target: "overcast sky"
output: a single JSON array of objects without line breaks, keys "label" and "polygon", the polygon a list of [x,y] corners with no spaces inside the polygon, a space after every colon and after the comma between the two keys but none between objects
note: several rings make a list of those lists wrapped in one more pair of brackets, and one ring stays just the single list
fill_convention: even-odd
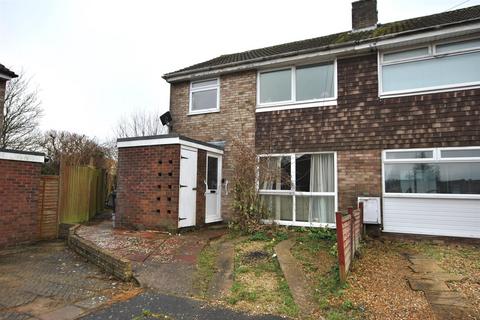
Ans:
[{"label": "overcast sky", "polygon": [[[165,73],[224,54],[314,37],[351,29],[351,0],[243,0],[239,1],[219,0],[188,1],[182,0],[130,0],[0,0],[0,62],[16,72],[24,71],[39,89],[45,115],[41,122],[42,129],[52,128],[72,131],[97,137],[101,140],[112,136],[112,128],[120,117],[139,109],[167,111],[169,103],[169,85],[160,77]],[[413,17],[445,11],[463,2],[459,0],[378,0],[379,22],[383,23]],[[480,4],[480,0],[470,0],[456,8]]]}]

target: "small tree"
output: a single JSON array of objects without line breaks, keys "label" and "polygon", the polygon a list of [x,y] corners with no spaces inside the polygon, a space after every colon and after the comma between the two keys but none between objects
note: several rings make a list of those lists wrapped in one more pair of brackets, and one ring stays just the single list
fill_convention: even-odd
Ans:
[{"label": "small tree", "polygon": [[62,161],[67,164],[78,165],[85,165],[90,164],[92,160],[103,158],[105,157],[107,153],[104,147],[100,145],[97,141],[84,135],[63,131],[50,130],[45,132],[39,142],[40,148],[45,152],[49,159],[43,170],[45,174],[58,174],[60,169],[60,162]]},{"label": "small tree", "polygon": [[145,110],[139,110],[141,111],[136,111],[131,114],[127,116],[123,116],[117,123],[116,127],[114,129],[114,134],[116,138],[134,137],[145,136],[158,135],[167,133],[167,128],[163,126],[160,120],[160,114],[157,112],[149,112]]},{"label": "small tree", "polygon": [[43,114],[37,91],[30,89],[30,80],[25,78],[25,74],[21,73],[18,77],[11,80],[6,85],[4,109],[3,120],[3,129],[0,127],[0,148],[23,150],[35,150],[38,145],[38,138],[41,134],[39,128],[39,121]]}]

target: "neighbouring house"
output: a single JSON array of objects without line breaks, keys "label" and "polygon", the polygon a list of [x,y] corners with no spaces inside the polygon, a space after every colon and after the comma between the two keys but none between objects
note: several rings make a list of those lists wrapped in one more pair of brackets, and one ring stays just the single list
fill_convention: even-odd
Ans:
[{"label": "neighbouring house", "polygon": [[[40,182],[41,174],[41,168],[45,156],[41,153],[0,149],[0,249],[22,243],[32,242],[38,240],[39,236],[39,217],[38,213],[39,209],[41,188]],[[0,116],[0,133],[2,129],[2,125],[6,82],[11,79],[17,77],[15,73],[6,68],[0,63]]]},{"label": "neighbouring house", "polygon": [[[176,148],[169,157],[177,164],[183,160],[181,136],[222,147],[224,153],[210,159],[203,154],[198,161],[206,164],[187,166],[197,181],[189,186],[189,195],[180,195],[178,219],[184,219],[181,207],[195,202],[206,210],[226,219],[231,215],[232,194],[229,189],[236,154],[235,141],[241,140],[256,149],[260,163],[278,173],[259,183],[260,192],[275,221],[281,224],[299,226],[335,226],[334,212],[364,201],[366,219],[381,226],[384,232],[480,238],[480,5],[472,7],[389,23],[378,23],[376,0],[360,0],[352,3],[352,30],[310,39],[221,56],[165,75],[164,79],[171,84],[170,108],[174,137],[139,138],[131,141],[119,141],[119,212],[140,220],[157,221],[162,218],[154,209],[161,205],[153,176],[168,169],[159,170],[158,161],[165,158],[159,150],[173,143]],[[217,174],[214,196],[220,199],[210,206],[204,199],[211,194],[197,188],[209,179],[211,172]],[[132,194],[122,200],[122,194],[135,191],[139,198]],[[195,219],[189,218],[189,225],[195,225]],[[182,171],[178,180],[182,188]],[[148,186],[142,179],[148,176]],[[130,176],[121,178],[126,171]]]}]

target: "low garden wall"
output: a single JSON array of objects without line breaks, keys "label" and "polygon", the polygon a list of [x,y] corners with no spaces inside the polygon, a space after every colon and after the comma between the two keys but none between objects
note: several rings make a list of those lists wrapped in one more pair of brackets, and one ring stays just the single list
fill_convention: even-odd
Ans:
[{"label": "low garden wall", "polygon": [[354,209],[349,207],[346,215],[341,212],[336,212],[336,221],[337,243],[340,278],[342,282],[346,281],[347,275],[356,253],[358,251],[360,243],[364,233],[363,214],[363,203],[360,203],[358,208]]},{"label": "low garden wall", "polygon": [[124,281],[128,281],[131,280],[133,275],[132,268],[130,261],[126,259],[118,257],[106,250],[100,248],[90,241],[84,239],[77,235],[76,231],[81,225],[76,225],[70,228],[68,238],[68,246],[74,251],[85,258],[92,263],[98,266],[106,272]]}]

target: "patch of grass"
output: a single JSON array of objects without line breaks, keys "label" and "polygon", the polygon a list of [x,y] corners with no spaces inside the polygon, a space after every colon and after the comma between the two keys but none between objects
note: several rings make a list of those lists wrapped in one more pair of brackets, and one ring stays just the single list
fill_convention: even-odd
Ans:
[{"label": "patch of grass", "polygon": [[261,231],[258,231],[249,237],[250,242],[251,241],[269,241],[271,239],[265,232]]},{"label": "patch of grass", "polygon": [[[273,254],[273,245],[279,241],[278,237],[274,238],[266,234],[262,235],[258,233],[251,237],[245,241],[237,244],[234,265],[234,282],[232,286],[230,294],[226,301],[231,304],[240,306],[240,308],[250,311],[279,314],[289,316],[298,316],[298,308],[294,301],[287,283],[283,276],[279,263]],[[246,259],[252,252],[262,251],[268,253],[260,259]],[[268,237],[266,241],[264,235]]]},{"label": "patch of grass", "polygon": [[172,320],[174,319],[169,316],[164,314],[156,313],[153,312],[149,310],[143,310],[141,314],[133,317],[132,320],[138,320],[155,319],[159,319]]},{"label": "patch of grass", "polygon": [[201,297],[205,298],[211,281],[216,271],[216,261],[218,254],[217,248],[215,245],[209,244],[202,250],[198,258],[197,269],[195,280],[195,286],[199,291]]}]

